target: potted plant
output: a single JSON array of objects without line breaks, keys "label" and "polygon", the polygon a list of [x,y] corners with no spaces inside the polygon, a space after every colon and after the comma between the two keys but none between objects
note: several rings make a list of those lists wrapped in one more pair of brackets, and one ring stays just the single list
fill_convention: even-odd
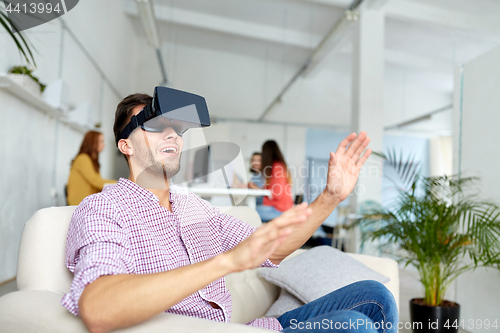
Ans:
[{"label": "potted plant", "polygon": [[[425,291],[424,297],[410,300],[410,308],[413,332],[457,332],[461,324],[459,318],[460,306],[456,303],[444,300],[445,293],[452,282],[463,273],[481,267],[495,267],[500,270],[500,208],[495,204],[481,199],[471,191],[477,178],[461,178],[456,176],[422,177],[409,170],[417,164],[399,163],[391,163],[403,178],[403,184],[411,177],[410,188],[398,187],[398,196],[390,207],[382,208],[365,215],[366,221],[382,221],[379,229],[370,231],[369,236],[373,239],[382,239],[386,242],[397,244],[400,248],[400,261],[417,269]],[[396,160],[385,157],[387,162]]]},{"label": "potted plant", "polygon": [[32,75],[32,71],[25,66],[13,66],[9,71],[10,77],[19,84],[39,95],[44,91],[46,85],[40,82],[38,78]]}]

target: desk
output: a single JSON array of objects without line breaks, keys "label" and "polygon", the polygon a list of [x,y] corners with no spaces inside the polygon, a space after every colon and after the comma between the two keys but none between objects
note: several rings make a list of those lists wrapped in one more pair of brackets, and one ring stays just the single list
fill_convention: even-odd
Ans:
[{"label": "desk", "polygon": [[246,205],[254,209],[256,208],[256,197],[262,196],[266,196],[271,197],[271,190],[263,190],[240,188],[220,188],[198,187],[188,187],[189,191],[200,196],[229,196],[227,195],[236,196],[241,196],[245,197],[245,201]]}]

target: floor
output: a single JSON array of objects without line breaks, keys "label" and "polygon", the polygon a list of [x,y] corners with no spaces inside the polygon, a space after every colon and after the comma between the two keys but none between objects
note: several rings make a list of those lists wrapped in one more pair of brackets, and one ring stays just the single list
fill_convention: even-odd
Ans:
[{"label": "floor", "polygon": [[[400,321],[404,328],[404,325],[411,325],[409,311],[409,301],[413,298],[418,297],[422,295],[422,291],[420,283],[418,280],[418,273],[410,268],[400,269],[399,273],[400,283]],[[6,294],[17,290],[16,282],[15,280],[0,287],[0,297]],[[399,330],[399,333],[412,333],[412,329],[404,329]],[[466,333],[468,332],[461,329],[460,328],[459,333]]]}]

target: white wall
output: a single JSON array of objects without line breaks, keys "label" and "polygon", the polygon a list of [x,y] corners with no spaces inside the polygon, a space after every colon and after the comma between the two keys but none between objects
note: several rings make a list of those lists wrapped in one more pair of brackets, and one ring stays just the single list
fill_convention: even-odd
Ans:
[{"label": "white wall", "polygon": [[[430,71],[410,69],[399,66],[390,65],[386,65],[385,79],[384,112],[384,122],[385,126],[395,125],[422,115],[443,107],[452,103],[452,90],[453,80],[452,71],[448,74],[437,73]],[[441,129],[451,130],[451,116],[438,122],[439,126],[438,130]],[[439,114],[432,118],[440,117]],[[449,81],[449,87],[445,84]]]},{"label": "white wall", "polygon": [[[133,90],[136,59],[135,53],[137,38],[128,17],[122,14],[120,0],[107,0],[105,5],[99,0],[82,1],[63,18],[74,33],[106,74],[121,96],[116,96],[106,84],[101,94],[101,76],[66,32],[61,44],[61,23],[56,20],[28,30],[26,34],[36,50],[35,55],[38,68],[34,73],[43,83],[50,83],[61,77],[69,86],[68,102],[74,107],[86,102],[94,106],[90,122],[102,122],[102,130],[105,135],[107,147],[100,157],[102,177],[112,178],[114,174],[115,149],[112,127],[116,106],[120,99]],[[0,116],[3,125],[0,130],[0,151],[2,158],[0,164],[0,282],[14,277],[16,273],[17,251],[23,225],[36,210],[45,207],[64,204],[63,191],[69,172],[70,163],[77,153],[83,134],[44,114],[0,88]],[[11,66],[23,63],[14,44],[3,30],[0,34],[0,73],[6,73]],[[51,196],[52,187],[57,190],[59,197],[55,198]],[[100,105],[102,109],[102,116],[98,117]],[[60,77],[60,64],[62,68]]]},{"label": "white wall", "polygon": [[[498,167],[500,163],[500,156],[497,152],[496,145],[500,140],[500,135],[498,129],[500,125],[500,114],[499,110],[500,100],[500,48],[497,48],[464,65],[463,93],[461,97],[461,86],[460,73],[458,72],[455,89],[454,136],[454,156],[456,156],[454,163],[454,171],[458,173],[460,160],[462,176],[481,176],[480,186],[482,198],[493,200],[500,205],[500,198],[498,190],[500,186],[500,177],[498,173]],[[500,271],[491,269],[479,269],[474,272],[466,273],[456,281],[457,301],[462,305],[461,316],[465,321],[467,330],[474,332],[484,332],[489,330],[473,328],[468,329],[469,320],[499,320],[498,315],[500,311]],[[462,137],[460,138],[460,100],[463,100]],[[459,150],[461,140],[461,153]]]}]

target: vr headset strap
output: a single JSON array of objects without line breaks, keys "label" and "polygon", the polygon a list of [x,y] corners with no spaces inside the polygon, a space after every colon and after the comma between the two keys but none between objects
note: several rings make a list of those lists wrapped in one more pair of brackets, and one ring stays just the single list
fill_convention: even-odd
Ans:
[{"label": "vr headset strap", "polygon": [[154,116],[154,113],[152,109],[151,105],[148,105],[142,109],[137,115],[132,116],[130,121],[125,127],[120,134],[120,139],[127,139],[132,132],[134,130],[138,127],[145,123],[148,120]]}]

